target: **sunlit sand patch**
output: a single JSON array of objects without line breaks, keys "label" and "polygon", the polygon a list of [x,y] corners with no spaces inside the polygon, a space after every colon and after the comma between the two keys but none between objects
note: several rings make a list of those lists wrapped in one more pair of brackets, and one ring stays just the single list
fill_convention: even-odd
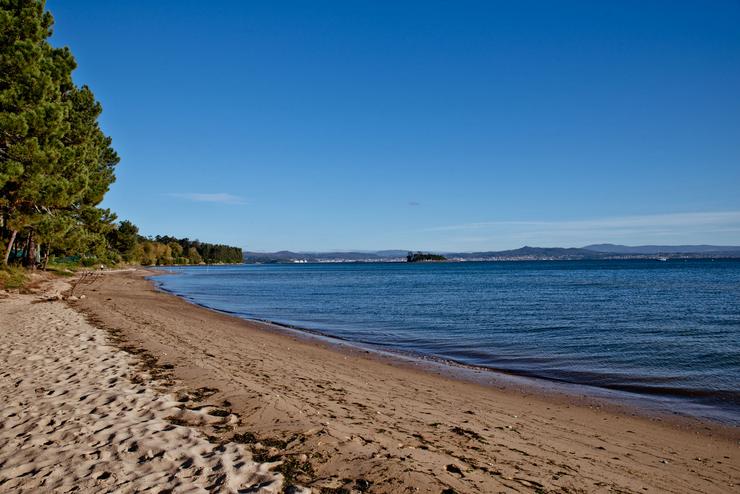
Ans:
[{"label": "sunlit sand patch", "polygon": [[160,393],[145,384],[148,379],[130,379],[137,371],[133,357],[109,345],[105,333],[87,323],[81,315],[59,302],[32,304],[33,296],[17,296],[0,302],[0,318],[3,343],[0,349],[0,433],[0,492],[66,491],[70,490],[128,492],[150,489],[160,492],[282,492],[283,476],[271,470],[277,464],[255,462],[250,451],[242,443],[211,444],[200,432],[186,425],[175,425],[174,417],[187,424],[211,423],[215,420],[234,421],[234,416],[218,417],[207,407],[197,410],[185,409],[173,396]]}]

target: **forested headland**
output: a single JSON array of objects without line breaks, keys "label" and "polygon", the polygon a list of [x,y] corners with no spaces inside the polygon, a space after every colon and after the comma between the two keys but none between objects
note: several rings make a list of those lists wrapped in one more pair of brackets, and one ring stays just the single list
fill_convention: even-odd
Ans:
[{"label": "forested headland", "polygon": [[111,244],[121,256],[124,262],[131,263],[136,263],[147,266],[154,265],[187,264],[243,263],[243,254],[241,248],[220,244],[214,244],[186,238],[180,239],[169,236],[157,236],[153,238],[147,238],[139,236],[135,226],[129,222],[125,221],[118,224]]},{"label": "forested headland", "polygon": [[418,252],[415,253],[409,252],[406,258],[407,262],[418,262],[441,261],[445,261],[447,260],[444,256],[435,254]]},{"label": "forested headland", "polygon": [[68,47],[55,48],[47,41],[52,33],[53,19],[41,0],[0,0],[0,253],[3,265],[22,265],[29,268],[46,268],[49,262],[58,259],[87,265],[129,263],[148,265],[242,262],[241,248],[163,236],[149,238],[141,236],[137,227],[129,221],[118,221],[116,213],[99,206],[114,180],[119,157],[112,145],[112,139],[101,130],[98,121],[102,108],[89,87],[76,85],[71,77],[77,63]]}]

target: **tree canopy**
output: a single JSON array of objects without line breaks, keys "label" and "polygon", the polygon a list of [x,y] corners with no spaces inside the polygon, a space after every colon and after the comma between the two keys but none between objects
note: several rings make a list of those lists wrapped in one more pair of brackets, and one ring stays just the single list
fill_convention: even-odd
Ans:
[{"label": "tree canopy", "polygon": [[113,228],[114,214],[98,207],[114,178],[114,169],[120,159],[111,146],[111,139],[103,133],[98,123],[102,108],[88,87],[75,85],[71,75],[77,64],[68,48],[54,48],[47,42],[52,33],[53,17],[45,10],[43,2],[35,0],[0,0],[0,217],[5,263],[10,258],[21,258],[26,265],[36,264],[41,256],[47,258],[51,251],[92,254],[104,257],[107,249],[106,234]]},{"label": "tree canopy", "polygon": [[409,252],[406,258],[408,262],[418,262],[439,261],[443,261],[447,260],[444,256],[436,254],[417,252],[415,253]]},{"label": "tree canopy", "polygon": [[133,260],[143,265],[195,264],[206,263],[210,264],[221,263],[243,263],[243,253],[241,248],[225,245],[208,243],[186,238],[180,239],[174,237],[157,235],[154,239],[139,237],[139,257]]},{"label": "tree canopy", "polygon": [[129,221],[116,222],[116,214],[99,206],[115,177],[114,170],[120,159],[97,122],[103,109],[89,87],[76,85],[71,77],[77,63],[68,48],[54,48],[48,40],[52,33],[53,19],[42,0],[0,0],[0,250],[4,265],[10,261],[32,267],[45,266],[50,256],[71,256],[92,263],[190,264],[228,262],[242,262],[241,248],[162,236],[153,239],[142,237],[137,227]]}]

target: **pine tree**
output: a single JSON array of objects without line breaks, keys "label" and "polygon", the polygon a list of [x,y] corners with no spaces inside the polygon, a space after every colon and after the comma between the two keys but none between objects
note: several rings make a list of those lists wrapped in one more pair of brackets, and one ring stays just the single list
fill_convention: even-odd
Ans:
[{"label": "pine tree", "polygon": [[77,64],[68,48],[54,48],[47,42],[53,23],[51,13],[44,11],[44,2],[36,0],[0,0],[0,211],[2,215],[2,238],[6,243],[5,263],[19,237],[25,239],[24,256],[26,264],[35,265],[37,242],[44,243],[48,252],[63,242],[69,248],[70,241],[62,241],[73,225],[86,231],[77,236],[75,248],[81,253],[99,255],[106,249],[105,232],[111,228],[113,218],[108,211],[96,208],[114,179],[114,170],[119,158],[111,147],[111,141],[101,130],[97,122],[102,109],[88,87],[75,87],[71,74]]},{"label": "pine tree", "polygon": [[120,254],[124,262],[132,262],[137,261],[137,251],[139,232],[139,228],[129,221],[125,220],[119,223],[108,235],[108,242],[111,248]]}]

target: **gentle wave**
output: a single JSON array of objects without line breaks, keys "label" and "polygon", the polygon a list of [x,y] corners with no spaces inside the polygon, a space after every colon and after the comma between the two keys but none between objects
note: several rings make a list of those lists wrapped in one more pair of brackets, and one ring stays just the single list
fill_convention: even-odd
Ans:
[{"label": "gentle wave", "polygon": [[693,413],[692,404],[702,405],[702,413],[740,424],[740,262],[729,260],[715,262],[694,260],[669,262],[633,261],[595,261],[433,264],[340,264],[196,267],[174,269],[182,275],[156,277],[161,287],[201,305],[241,317],[268,321],[378,348],[559,382],[580,384],[642,395],[663,396],[679,399],[678,412]]}]

